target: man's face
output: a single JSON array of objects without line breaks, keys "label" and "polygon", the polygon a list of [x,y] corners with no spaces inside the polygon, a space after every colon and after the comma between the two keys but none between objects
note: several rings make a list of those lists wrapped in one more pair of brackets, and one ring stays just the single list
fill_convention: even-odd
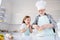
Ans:
[{"label": "man's face", "polygon": [[39,9],[39,14],[44,14],[45,13],[45,9],[41,9],[40,11]]}]

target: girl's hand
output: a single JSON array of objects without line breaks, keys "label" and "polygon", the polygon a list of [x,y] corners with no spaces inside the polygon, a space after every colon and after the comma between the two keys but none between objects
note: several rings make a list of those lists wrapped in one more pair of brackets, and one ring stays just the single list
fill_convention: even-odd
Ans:
[{"label": "girl's hand", "polygon": [[28,24],[27,27],[28,28],[32,25]]},{"label": "girl's hand", "polygon": [[33,31],[31,24],[29,28],[31,33],[32,33],[32,29]]}]

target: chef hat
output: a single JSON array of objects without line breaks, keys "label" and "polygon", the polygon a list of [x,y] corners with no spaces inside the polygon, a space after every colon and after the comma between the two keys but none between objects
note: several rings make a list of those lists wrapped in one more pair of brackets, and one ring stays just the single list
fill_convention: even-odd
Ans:
[{"label": "chef hat", "polygon": [[45,9],[46,7],[46,2],[43,0],[38,1],[36,2],[36,6],[38,10]]}]

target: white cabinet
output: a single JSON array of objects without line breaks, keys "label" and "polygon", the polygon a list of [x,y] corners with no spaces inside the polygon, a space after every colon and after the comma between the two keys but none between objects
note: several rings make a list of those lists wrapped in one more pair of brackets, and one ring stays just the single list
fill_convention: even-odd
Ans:
[{"label": "white cabinet", "polygon": [[4,22],[5,18],[5,9],[1,7],[0,10],[0,23],[3,22]]}]

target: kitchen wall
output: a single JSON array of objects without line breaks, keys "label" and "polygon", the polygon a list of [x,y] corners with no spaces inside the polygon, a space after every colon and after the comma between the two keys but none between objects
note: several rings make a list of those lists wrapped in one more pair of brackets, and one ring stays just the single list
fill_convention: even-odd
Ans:
[{"label": "kitchen wall", "polygon": [[[13,12],[13,18],[12,16],[13,20],[12,18],[12,24],[20,24],[22,21],[23,17],[27,15],[31,16],[32,21],[32,23],[35,17],[38,13],[37,8],[36,9],[35,4],[37,0],[12,0],[12,4],[14,4],[12,6],[13,10],[12,14]],[[60,5],[60,0],[45,0],[47,1],[47,5],[46,9],[47,13],[52,15],[55,20],[59,19],[60,15],[60,11],[59,13],[60,9],[59,7],[60,7],[59,3]]]},{"label": "kitchen wall", "polygon": [[[37,0],[3,0],[2,4],[2,8],[3,6],[6,10],[6,21],[9,25],[7,28],[10,30],[14,30],[19,28],[22,21],[23,17],[27,15],[31,16],[31,23],[33,23],[34,19],[38,14],[37,7],[36,9],[35,4]],[[47,4],[46,11],[47,13],[52,15],[53,18],[57,21],[59,18],[60,20],[60,7],[59,9],[60,5],[60,0],[46,0]]]},{"label": "kitchen wall", "polygon": [[[2,8],[3,6],[6,10],[6,22],[10,24],[20,24],[22,21],[23,17],[27,15],[31,16],[32,21],[30,22],[33,22],[33,18],[34,19],[37,14],[38,16],[38,12],[36,6],[35,8],[35,4],[37,0],[3,0],[2,3]],[[59,16],[60,18],[60,12],[59,12],[60,10],[59,6],[60,8],[59,2],[60,4],[60,0],[45,0],[47,3],[46,11],[47,13],[52,15],[55,20],[60,19]]]}]

